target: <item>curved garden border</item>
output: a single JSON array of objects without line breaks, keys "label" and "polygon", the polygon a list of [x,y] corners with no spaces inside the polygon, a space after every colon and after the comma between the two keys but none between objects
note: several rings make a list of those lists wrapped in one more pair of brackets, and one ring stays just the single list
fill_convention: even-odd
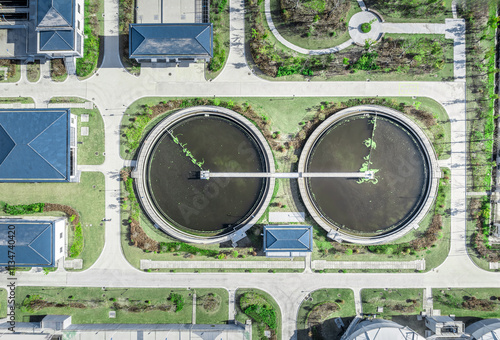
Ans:
[{"label": "curved garden border", "polygon": [[312,201],[304,178],[298,179],[300,193],[303,201],[309,213],[318,224],[328,233],[328,237],[339,242],[347,242],[365,245],[369,245],[385,243],[393,241],[401,237],[407,233],[412,229],[417,229],[419,224],[426,215],[436,198],[439,181],[441,177],[441,171],[433,146],[425,134],[418,125],[398,111],[385,107],[374,105],[366,105],[347,108],[326,119],[322,124],[318,126],[308,139],[302,151],[298,165],[298,172],[305,172],[306,168],[306,164],[313,147],[321,135],[336,121],[352,115],[358,115],[364,112],[379,112],[387,115],[394,119],[415,133],[415,137],[418,138],[423,147],[424,152],[429,164],[430,172],[430,179],[428,184],[427,197],[420,207],[414,214],[414,216],[403,225],[390,232],[375,236],[368,236],[364,237],[344,232],[339,228],[333,225],[321,215]]},{"label": "curved garden border", "polygon": [[136,165],[131,175],[135,180],[135,185],[138,195],[138,199],[146,213],[156,226],[171,236],[186,242],[202,244],[219,243],[233,240],[236,233],[240,235],[247,231],[260,219],[271,200],[275,183],[275,178],[269,178],[265,187],[265,192],[263,196],[251,216],[227,233],[222,235],[212,236],[201,236],[188,233],[180,230],[165,220],[158,212],[147,190],[147,176],[145,176],[149,157],[156,143],[168,127],[181,120],[194,115],[202,115],[209,114],[221,116],[234,121],[246,128],[248,132],[254,136],[263,153],[266,171],[269,172],[275,172],[274,158],[271,150],[266,140],[260,131],[250,121],[233,111],[225,108],[213,106],[197,106],[189,108],[183,109],[166,117],[155,126],[141,144]]}]

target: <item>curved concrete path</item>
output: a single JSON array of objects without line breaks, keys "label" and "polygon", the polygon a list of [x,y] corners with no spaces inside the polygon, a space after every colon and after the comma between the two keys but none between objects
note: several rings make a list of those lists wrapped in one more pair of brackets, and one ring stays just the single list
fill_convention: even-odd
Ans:
[{"label": "curved concrete path", "polygon": [[351,39],[339,45],[330,48],[314,50],[305,49],[291,43],[282,36],[278,31],[273,22],[272,17],[270,5],[270,0],[265,0],[265,14],[266,20],[270,30],[278,41],[287,47],[299,53],[310,55],[319,55],[335,53],[348,47],[352,45],[355,42]]}]

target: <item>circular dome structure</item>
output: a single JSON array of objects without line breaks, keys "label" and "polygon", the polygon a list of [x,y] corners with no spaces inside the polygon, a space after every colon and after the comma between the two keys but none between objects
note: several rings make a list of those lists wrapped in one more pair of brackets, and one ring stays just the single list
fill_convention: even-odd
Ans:
[{"label": "circular dome structure", "polygon": [[466,329],[466,333],[470,335],[472,340],[491,340],[500,338],[500,319],[486,319],[478,321],[470,325]]},{"label": "circular dome structure", "polygon": [[392,321],[380,319],[374,319],[372,320],[365,320],[358,323],[346,338],[346,340],[364,340],[368,339],[373,340],[405,340],[409,339],[418,340],[426,340],[425,338],[408,327],[403,326]]},{"label": "circular dome structure", "polygon": [[329,237],[341,241],[362,244],[378,244],[399,238],[417,225],[426,214],[434,200],[441,174],[432,146],[422,130],[414,123],[402,114],[394,110],[378,106],[359,106],[346,109],[330,117],[315,130],[304,146],[298,166],[299,173],[331,172],[346,173],[363,173],[367,171],[374,173],[374,178],[320,177],[309,176],[299,177],[299,187],[302,198],[309,212],[318,224],[329,233]]},{"label": "circular dome structure", "polygon": [[155,126],[144,141],[139,151],[137,163],[133,173],[139,200],[147,214],[156,226],[170,235],[185,242],[200,243],[218,243],[230,240],[235,233],[243,233],[256,223],[265,210],[271,198],[275,180],[271,178],[218,178],[202,179],[201,172],[207,170],[214,172],[274,172],[274,163],[271,150],[262,135],[253,124],[237,113],[220,107],[202,106],[185,109],[168,116]]}]

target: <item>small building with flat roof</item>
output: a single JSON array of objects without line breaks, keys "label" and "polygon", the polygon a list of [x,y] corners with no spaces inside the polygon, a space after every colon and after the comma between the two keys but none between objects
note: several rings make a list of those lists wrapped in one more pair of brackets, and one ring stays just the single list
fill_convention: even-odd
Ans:
[{"label": "small building with flat roof", "polygon": [[12,266],[14,261],[16,267],[55,267],[58,260],[63,259],[66,253],[66,218],[46,218],[40,219],[0,218],[0,266]]},{"label": "small building with flat roof", "polygon": [[209,61],[213,54],[213,25],[210,23],[192,23],[182,24],[131,24],[129,30],[129,57],[141,62],[189,62],[201,60]]},{"label": "small building with flat roof", "polygon": [[0,110],[0,182],[78,182],[77,169],[77,146],[76,139],[77,117],[70,114],[70,109],[11,109],[7,110]]},{"label": "small building with flat roof", "polygon": [[313,250],[312,226],[302,225],[268,225],[264,227],[264,250],[267,257],[288,257],[305,256]]}]

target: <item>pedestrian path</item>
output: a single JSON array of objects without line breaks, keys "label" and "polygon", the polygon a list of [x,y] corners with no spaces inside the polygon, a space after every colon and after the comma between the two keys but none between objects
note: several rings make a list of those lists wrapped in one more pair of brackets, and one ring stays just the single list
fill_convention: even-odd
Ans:
[{"label": "pedestrian path", "polygon": [[229,261],[225,260],[217,261],[162,261],[140,260],[140,270],[155,269],[178,269],[182,268],[189,269],[299,269],[304,270],[305,266],[305,261]]},{"label": "pedestrian path", "polygon": [[270,4],[270,0],[265,0],[265,14],[266,20],[270,30],[278,41],[287,47],[297,52],[302,54],[313,55],[319,55],[335,53],[348,47],[352,45],[355,42],[351,39],[339,45],[330,48],[313,50],[305,49],[291,43],[282,36],[278,31],[273,22],[272,17]]},{"label": "pedestrian path", "polygon": [[312,267],[314,270],[337,269],[346,269],[361,270],[365,269],[386,270],[425,270],[426,264],[424,259],[420,260],[408,261],[387,261],[383,262],[375,261],[334,261],[316,260],[312,262]]},{"label": "pedestrian path", "polygon": [[466,64],[465,31],[465,19],[446,19],[445,22],[446,27],[445,38],[454,40],[454,75],[455,81],[465,82],[466,78]]},{"label": "pedestrian path", "polygon": [[382,32],[387,33],[410,34],[445,34],[446,28],[446,24],[419,23],[400,23],[384,22],[380,24]]}]

